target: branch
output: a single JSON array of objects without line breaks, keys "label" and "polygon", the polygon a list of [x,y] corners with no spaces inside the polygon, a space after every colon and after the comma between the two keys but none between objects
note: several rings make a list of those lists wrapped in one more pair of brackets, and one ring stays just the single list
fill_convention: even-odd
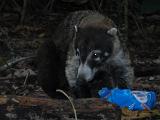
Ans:
[{"label": "branch", "polygon": [[[25,96],[0,96],[0,109],[1,107],[0,113],[1,119],[13,119],[13,117],[16,117],[16,120],[27,119],[31,119],[31,118],[36,120],[39,119],[43,119],[47,120],[51,119],[68,120],[73,119],[74,117],[73,113],[72,108],[70,105],[69,101],[56,99],[42,98],[36,98]],[[150,118],[150,119],[154,116],[158,117],[159,116],[159,111],[157,108],[152,110],[153,111],[130,111],[126,109],[122,109],[122,111],[113,105],[107,102],[102,102],[100,99],[96,98],[89,98],[85,99],[77,99],[73,101],[75,106],[75,108],[77,111],[78,119],[87,120],[115,120],[120,120],[118,119],[124,120],[131,119],[129,120],[139,119],[143,119]]]},{"label": "branch", "polygon": [[30,59],[36,57],[34,56],[30,56],[28,57],[24,57],[17,59],[15,59],[15,60],[8,63],[0,67],[0,72],[4,71],[10,67],[18,63],[19,62]]},{"label": "branch", "polygon": [[[6,114],[14,114],[18,120],[26,118],[27,119],[29,119],[31,115],[32,117],[37,115],[39,119],[39,116],[42,120],[42,117],[50,117],[50,119],[57,118],[61,120],[66,120],[73,119],[74,117],[72,108],[68,100],[49,99],[47,98],[35,98],[24,96],[0,96],[0,106],[1,110],[0,113],[1,119],[7,119],[8,115],[7,117]],[[106,102],[105,103],[100,100],[101,99],[95,98],[90,98],[86,99],[78,99],[73,101],[75,105],[75,109],[77,110],[77,114],[79,119],[87,119],[98,120],[107,118],[116,119],[118,120],[119,119],[121,114],[120,109],[118,109],[114,106],[113,105]]]},{"label": "branch", "polygon": [[24,21],[26,11],[27,5],[27,0],[23,0],[23,8],[22,9],[20,22],[22,24]]}]

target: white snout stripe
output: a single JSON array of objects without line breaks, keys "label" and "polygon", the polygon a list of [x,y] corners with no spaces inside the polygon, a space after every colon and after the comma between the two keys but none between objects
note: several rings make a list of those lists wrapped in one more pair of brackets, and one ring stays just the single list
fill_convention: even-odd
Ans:
[{"label": "white snout stripe", "polygon": [[86,81],[90,81],[92,79],[93,75],[92,70],[88,65],[84,64],[85,65],[82,64],[79,66],[77,78],[82,78],[86,80]]},{"label": "white snout stripe", "polygon": [[84,64],[81,64],[79,67],[77,77],[78,78],[86,80],[88,82],[92,80],[97,70],[94,68],[95,69],[91,69],[88,65]]}]

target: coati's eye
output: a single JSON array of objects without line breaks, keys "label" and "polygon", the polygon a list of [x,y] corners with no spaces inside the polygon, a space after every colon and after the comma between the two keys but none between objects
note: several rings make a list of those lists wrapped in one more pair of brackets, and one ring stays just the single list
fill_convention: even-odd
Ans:
[{"label": "coati's eye", "polygon": [[80,52],[78,48],[76,50],[76,56],[80,56]]},{"label": "coati's eye", "polygon": [[97,53],[94,53],[93,56],[95,58],[99,57]]},{"label": "coati's eye", "polygon": [[97,62],[103,61],[107,59],[109,57],[109,53],[107,52],[103,52],[96,50],[98,51],[94,51],[94,53],[92,55],[92,59]]},{"label": "coati's eye", "polygon": [[95,61],[99,61],[101,58],[100,57],[100,53],[93,53],[93,55],[92,56]]}]

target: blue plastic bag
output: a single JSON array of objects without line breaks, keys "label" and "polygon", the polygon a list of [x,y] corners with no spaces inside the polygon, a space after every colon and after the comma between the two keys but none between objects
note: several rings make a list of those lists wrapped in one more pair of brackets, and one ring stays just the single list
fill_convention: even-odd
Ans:
[{"label": "blue plastic bag", "polygon": [[148,110],[152,109],[155,105],[156,101],[156,94],[154,92],[150,91],[149,92],[143,91],[132,91],[129,89],[123,89],[115,88],[110,90],[107,88],[102,88],[98,93],[101,98],[109,102],[116,104],[122,108],[128,108],[130,110],[142,110],[146,109]]}]

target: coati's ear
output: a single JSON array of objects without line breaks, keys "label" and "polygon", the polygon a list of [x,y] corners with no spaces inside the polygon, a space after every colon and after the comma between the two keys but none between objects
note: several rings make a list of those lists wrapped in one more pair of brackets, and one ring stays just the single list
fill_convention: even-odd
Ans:
[{"label": "coati's ear", "polygon": [[106,32],[109,34],[113,36],[116,36],[117,34],[117,28],[114,28],[114,27],[110,29]]}]

